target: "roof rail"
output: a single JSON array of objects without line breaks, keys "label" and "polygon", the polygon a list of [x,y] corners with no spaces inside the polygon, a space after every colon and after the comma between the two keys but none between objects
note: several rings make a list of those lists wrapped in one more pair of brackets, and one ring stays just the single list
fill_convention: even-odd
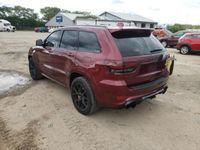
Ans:
[{"label": "roof rail", "polygon": [[88,27],[86,26],[91,27],[102,27],[106,28],[108,27],[104,25],[75,25],[73,26],[78,26],[76,27],[81,26],[79,27],[83,26],[86,27],[84,26]]}]

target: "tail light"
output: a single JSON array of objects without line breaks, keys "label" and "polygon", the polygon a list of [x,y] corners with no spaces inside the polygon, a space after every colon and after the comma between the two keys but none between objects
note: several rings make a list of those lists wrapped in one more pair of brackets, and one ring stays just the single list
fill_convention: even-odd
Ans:
[{"label": "tail light", "polygon": [[104,63],[107,67],[108,65],[108,69],[110,73],[130,73],[134,71],[135,71],[136,68],[132,67],[128,68],[124,67],[123,61],[119,60],[120,61],[116,60],[105,60]]}]

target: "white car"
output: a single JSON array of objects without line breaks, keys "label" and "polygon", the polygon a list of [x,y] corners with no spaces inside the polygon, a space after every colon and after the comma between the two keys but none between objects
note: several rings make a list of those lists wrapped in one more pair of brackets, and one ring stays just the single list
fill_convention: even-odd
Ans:
[{"label": "white car", "polygon": [[10,22],[6,20],[2,19],[0,19],[0,31],[14,32],[15,32],[16,29],[14,25],[13,27]]}]

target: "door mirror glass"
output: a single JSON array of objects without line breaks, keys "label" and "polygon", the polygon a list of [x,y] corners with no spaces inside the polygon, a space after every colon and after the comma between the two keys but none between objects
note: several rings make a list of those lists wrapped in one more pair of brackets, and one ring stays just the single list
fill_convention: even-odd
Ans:
[{"label": "door mirror glass", "polygon": [[36,46],[43,46],[43,42],[42,39],[38,39],[37,41],[36,39]]}]

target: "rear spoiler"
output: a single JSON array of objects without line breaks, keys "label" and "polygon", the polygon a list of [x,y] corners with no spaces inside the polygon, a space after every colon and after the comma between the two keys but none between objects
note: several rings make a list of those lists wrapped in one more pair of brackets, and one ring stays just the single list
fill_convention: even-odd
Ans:
[{"label": "rear spoiler", "polygon": [[152,29],[143,29],[139,28],[141,29],[133,28],[135,29],[122,29],[118,30],[114,29],[116,30],[110,29],[109,31],[111,32],[112,36],[118,38],[122,38],[127,37],[125,38],[132,37],[149,37],[153,31]]}]

